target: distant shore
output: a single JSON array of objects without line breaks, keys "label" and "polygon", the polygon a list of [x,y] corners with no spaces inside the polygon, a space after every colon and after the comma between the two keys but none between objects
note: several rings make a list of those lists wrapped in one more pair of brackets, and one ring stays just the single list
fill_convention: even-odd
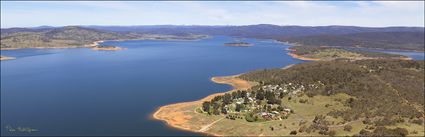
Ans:
[{"label": "distant shore", "polygon": [[[201,127],[205,125],[191,125],[194,124],[189,122],[192,119],[193,115],[202,115],[196,113],[190,109],[186,110],[186,108],[195,108],[201,106],[204,101],[209,101],[213,98],[217,96],[223,95],[228,92],[239,90],[245,90],[250,88],[257,83],[243,80],[237,77],[240,75],[235,75],[231,76],[213,77],[212,76],[211,81],[221,84],[227,84],[233,86],[232,90],[225,92],[212,94],[206,97],[196,101],[177,103],[164,106],[160,107],[153,113],[152,118],[158,120],[163,121],[169,126],[175,128],[189,131],[199,133],[204,133],[210,135],[217,136],[221,136],[215,133],[210,133],[206,131],[201,131]],[[186,114],[190,112],[192,114]]]},{"label": "distant shore", "polygon": [[[286,54],[292,57],[293,58],[294,58],[306,61],[320,61],[333,60],[338,58],[331,59],[314,58],[307,57],[293,53],[293,51],[297,51],[294,49],[287,48],[287,49],[285,50],[290,51]],[[356,58],[347,58],[349,59],[356,60],[373,59],[386,59],[383,57],[358,57]],[[385,58],[388,59],[393,59],[408,60],[412,60],[412,58],[403,56],[399,57],[395,57]]]},{"label": "distant shore", "polygon": [[123,50],[124,48],[113,46],[96,46],[90,49],[93,49],[91,50],[104,51],[114,51]]},{"label": "distant shore", "polygon": [[96,46],[100,43],[105,42],[103,41],[95,41],[90,44],[88,44],[81,46],[68,46],[52,47],[39,47],[23,48],[0,48],[2,50],[11,50],[26,49],[62,49],[77,48],[91,48]]},{"label": "distant shore", "polygon": [[172,41],[194,41],[202,39],[204,39],[212,37],[213,36],[203,35],[198,35],[200,36],[195,36],[187,38],[188,37],[181,37],[183,38],[175,37],[151,37],[132,39],[124,39],[106,40],[101,40],[95,41],[89,44],[87,44],[80,46],[70,46],[52,47],[37,47],[19,48],[0,48],[0,50],[9,50],[28,49],[32,49],[30,48],[37,49],[58,49],[77,48],[92,48],[98,46],[100,43],[108,41],[118,41],[137,40],[153,40]]}]

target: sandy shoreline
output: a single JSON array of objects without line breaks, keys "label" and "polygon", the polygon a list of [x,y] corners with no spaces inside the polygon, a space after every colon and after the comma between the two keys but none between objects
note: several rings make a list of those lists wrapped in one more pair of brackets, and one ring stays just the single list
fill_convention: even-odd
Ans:
[{"label": "sandy shoreline", "polygon": [[297,51],[295,49],[287,48],[285,49],[288,51],[290,51],[286,54],[292,57],[293,58],[294,58],[307,61],[319,61],[322,59],[311,58],[303,57],[303,56],[292,53],[293,51]]},{"label": "sandy shoreline", "polygon": [[307,61],[319,61],[322,59],[310,58],[305,57],[289,52],[286,54],[294,58]]},{"label": "sandy shoreline", "polygon": [[187,122],[193,117],[189,115],[185,115],[184,113],[189,111],[181,111],[186,107],[201,106],[204,101],[209,101],[213,98],[220,95],[224,95],[225,93],[234,91],[239,90],[248,89],[255,85],[256,83],[243,80],[237,77],[240,75],[232,75],[234,76],[229,76],[215,77],[211,78],[211,81],[221,84],[227,84],[232,86],[232,90],[225,92],[212,94],[206,97],[199,100],[189,102],[185,102],[177,103],[159,107],[153,114],[152,117],[153,119],[162,121],[166,123],[166,125],[175,128],[179,129],[193,132],[197,133],[201,133],[211,135],[218,136],[220,135],[216,134],[205,132],[201,132],[196,129],[191,128],[191,126]]}]

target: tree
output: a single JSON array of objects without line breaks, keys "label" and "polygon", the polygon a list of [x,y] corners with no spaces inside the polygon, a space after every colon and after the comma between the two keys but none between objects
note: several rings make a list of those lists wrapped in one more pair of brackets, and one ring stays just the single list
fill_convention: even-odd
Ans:
[{"label": "tree", "polygon": [[224,97],[222,99],[224,104],[226,105],[230,104],[232,99],[231,100],[231,95],[229,93],[225,93]]},{"label": "tree", "polygon": [[280,92],[279,97],[281,100],[285,95],[285,93],[284,92]]},{"label": "tree", "polygon": [[284,109],[282,105],[280,105],[276,108],[280,111],[283,111]]},{"label": "tree", "polygon": [[297,133],[298,132],[294,130],[290,132],[290,135],[296,135]]},{"label": "tree", "polygon": [[213,102],[215,103],[212,103],[213,109],[213,114],[215,115],[219,115],[220,113],[220,106],[217,102]]},{"label": "tree", "polygon": [[227,114],[227,110],[223,107],[221,109],[221,113],[226,114]]},{"label": "tree", "polygon": [[222,99],[222,96],[216,96],[210,101],[212,102],[216,102]]},{"label": "tree", "polygon": [[203,102],[202,106],[202,110],[205,112],[209,112],[210,106],[211,103],[208,101],[204,101],[206,102]]},{"label": "tree", "polygon": [[244,97],[244,104],[248,104],[249,102],[249,101],[248,97]]},{"label": "tree", "polygon": [[259,100],[263,100],[264,98],[264,93],[260,91],[256,94],[256,99]]},{"label": "tree", "polygon": [[241,104],[237,104],[235,110],[235,111],[239,112],[243,109],[243,105]]},{"label": "tree", "polygon": [[267,100],[273,100],[275,96],[273,92],[267,91],[266,90],[265,96]]},{"label": "tree", "polygon": [[245,115],[245,117],[246,121],[251,122],[255,122],[257,120],[254,116],[253,113],[249,113]]},{"label": "tree", "polygon": [[247,91],[244,90],[243,92],[242,90],[241,97],[247,97]]}]

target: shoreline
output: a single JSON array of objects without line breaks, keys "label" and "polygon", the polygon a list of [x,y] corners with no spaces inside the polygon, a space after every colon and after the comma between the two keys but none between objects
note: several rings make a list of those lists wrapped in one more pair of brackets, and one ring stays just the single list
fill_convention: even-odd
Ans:
[{"label": "shoreline", "polygon": [[292,51],[296,51],[295,49],[291,49],[289,46],[288,48],[284,49],[290,52],[287,52],[287,55],[291,56],[293,58],[306,61],[319,61],[322,59],[310,58],[305,57],[292,53]]},{"label": "shoreline", "polygon": [[217,76],[210,79],[211,81],[220,84],[226,84],[232,86],[232,89],[228,91],[211,94],[201,99],[194,101],[176,103],[170,104],[163,106],[158,107],[155,111],[150,117],[154,120],[158,120],[164,122],[166,126],[186,131],[197,133],[205,134],[215,136],[220,136],[219,134],[213,133],[209,133],[204,131],[200,131],[192,128],[186,122],[193,117],[192,116],[183,114],[185,111],[180,110],[185,107],[196,106],[201,106],[204,101],[209,101],[213,98],[220,95],[231,92],[239,90],[248,89],[257,84],[258,83],[243,80],[237,77],[241,75],[240,73],[239,75],[223,76]]},{"label": "shoreline", "polygon": [[97,51],[114,51],[123,50],[126,48],[119,47],[113,46],[115,47],[104,47],[94,46],[96,47],[92,47],[91,49]]},{"label": "shoreline", "polygon": [[311,58],[305,57],[292,53],[288,52],[287,55],[291,56],[293,58],[306,61],[319,61],[322,59]]},{"label": "shoreline", "polygon": [[[249,89],[256,84],[249,84],[245,87],[241,85],[237,81],[242,82],[249,83],[251,82],[243,80],[237,77],[241,75],[241,74],[237,75],[227,76],[222,76],[212,77],[211,80],[212,81],[219,84],[227,84],[233,87],[228,91],[219,93],[215,93],[207,96],[201,99],[194,101],[176,103],[170,104],[163,106],[158,107],[150,117],[154,120],[158,120],[165,123],[166,126],[177,129],[191,132],[196,133],[205,134],[215,136],[224,136],[216,133],[209,133],[207,129],[206,131],[196,129],[188,125],[188,121],[192,119],[192,115],[184,113],[189,111],[185,110],[185,111],[181,108],[195,106],[197,107],[202,106],[203,101],[209,101],[216,96],[223,95],[230,92],[243,89]],[[304,57],[290,52],[296,50],[287,48],[288,52],[287,54],[293,58],[308,61],[321,61],[322,59]],[[290,64],[280,69],[288,69],[296,64]],[[398,58],[404,60],[411,60],[411,58]],[[190,111],[193,113],[196,109]]]}]

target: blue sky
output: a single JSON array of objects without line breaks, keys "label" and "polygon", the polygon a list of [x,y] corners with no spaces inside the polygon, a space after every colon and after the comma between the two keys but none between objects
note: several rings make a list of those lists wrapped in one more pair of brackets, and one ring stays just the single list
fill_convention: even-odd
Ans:
[{"label": "blue sky", "polygon": [[262,24],[291,25],[316,26],[337,25],[347,25],[377,27],[392,26],[424,26],[424,1],[413,2],[391,1],[376,1],[372,2],[358,1],[349,2],[345,1],[335,2],[326,1],[322,2],[302,1],[273,1],[263,2],[235,1],[231,2],[209,1],[200,2],[190,1],[162,1],[158,2],[140,1],[131,2],[131,1],[122,2],[116,1],[51,1],[41,2],[31,1],[23,2],[1,1],[1,28],[20,27],[31,27],[45,25],[55,26],[76,25],[167,25],[171,24],[176,25],[239,25]]}]

